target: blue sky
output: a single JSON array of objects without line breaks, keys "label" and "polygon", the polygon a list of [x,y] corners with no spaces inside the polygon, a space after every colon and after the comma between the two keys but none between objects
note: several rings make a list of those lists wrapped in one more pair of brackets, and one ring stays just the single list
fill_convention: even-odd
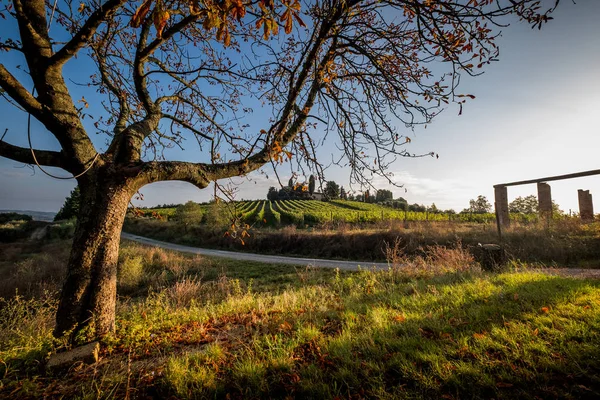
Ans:
[{"label": "blue sky", "polygon": [[[391,167],[397,181],[408,190],[388,187],[381,178],[373,182],[376,187],[391,189],[396,197],[403,196],[411,202],[430,204],[435,202],[438,208],[453,208],[459,211],[467,206],[470,199],[481,193],[493,201],[493,184],[600,168],[597,153],[600,148],[600,76],[599,72],[600,58],[600,0],[579,0],[576,5],[564,0],[554,15],[555,19],[539,31],[517,23],[505,29],[499,42],[501,48],[500,61],[489,66],[483,76],[463,79],[460,92],[474,94],[477,98],[467,104],[460,117],[457,108],[449,107],[425,129],[417,128],[411,135],[410,151],[415,153],[436,151],[441,158],[401,159]],[[27,209],[43,211],[57,211],[74,185],[74,181],[58,181],[13,161],[0,158],[0,209]],[[201,190],[182,182],[163,182],[142,188],[145,200],[136,204],[150,206],[161,203],[180,203],[188,200],[208,201],[213,190]],[[600,176],[551,183],[553,197],[563,209],[577,211],[577,189],[589,189],[595,197],[596,210],[600,210]],[[0,101],[0,133],[9,128],[6,140],[13,144],[25,145],[26,116]],[[269,180],[259,174],[232,180],[239,189],[237,199],[265,198],[268,186],[276,186],[272,172],[266,169]],[[33,141],[40,148],[55,148],[56,144],[41,127],[35,125]],[[522,195],[535,194],[535,184],[509,188],[509,199]],[[326,177],[346,186],[348,178],[347,171],[331,168]],[[170,158],[193,160],[197,155],[192,149],[181,153],[169,152]],[[283,166],[279,172],[285,182],[290,176],[289,168]],[[73,66],[68,71],[74,76],[81,72]],[[64,171],[55,170],[57,174],[66,175]],[[321,151],[329,159],[326,148]],[[6,62],[1,54],[0,62]]]}]

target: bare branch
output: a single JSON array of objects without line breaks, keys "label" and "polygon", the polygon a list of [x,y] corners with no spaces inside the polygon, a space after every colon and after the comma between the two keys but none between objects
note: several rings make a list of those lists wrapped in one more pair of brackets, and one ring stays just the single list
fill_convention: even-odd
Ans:
[{"label": "bare branch", "polygon": [[85,23],[65,45],[50,58],[50,65],[62,65],[75,55],[80,49],[90,42],[98,27],[109,19],[112,14],[128,1],[126,0],[108,0],[108,1],[95,10],[88,18]]},{"label": "bare branch", "polygon": [[[17,146],[1,141],[0,142],[0,156],[16,161],[28,164],[35,164],[32,154],[31,149]],[[45,166],[58,167],[67,170],[66,166],[67,164],[64,155],[60,152],[33,149],[38,163]]]}]

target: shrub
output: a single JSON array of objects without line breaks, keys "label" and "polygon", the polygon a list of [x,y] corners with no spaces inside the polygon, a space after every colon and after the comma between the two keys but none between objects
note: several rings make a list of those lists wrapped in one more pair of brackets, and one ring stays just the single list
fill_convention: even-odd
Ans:
[{"label": "shrub", "polygon": [[187,231],[188,226],[198,224],[202,221],[203,216],[203,212],[202,207],[198,204],[192,201],[188,201],[188,202],[182,205],[178,206],[175,212],[173,217],[175,221],[184,226]]},{"label": "shrub", "polygon": [[118,267],[118,281],[120,286],[128,289],[137,287],[144,277],[143,273],[144,261],[142,256],[138,255],[128,255],[123,258]]},{"label": "shrub", "polygon": [[227,210],[225,206],[220,203],[214,203],[208,206],[205,216],[204,214],[203,222],[211,228],[220,230],[226,228],[228,225]]}]

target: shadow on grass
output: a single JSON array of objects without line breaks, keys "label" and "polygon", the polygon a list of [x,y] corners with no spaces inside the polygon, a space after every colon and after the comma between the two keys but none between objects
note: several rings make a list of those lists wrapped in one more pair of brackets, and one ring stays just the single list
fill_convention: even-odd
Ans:
[{"label": "shadow on grass", "polygon": [[[534,398],[538,396],[545,398],[598,398],[600,394],[600,316],[599,312],[600,283],[552,276],[525,274],[505,274],[486,280],[473,277],[465,279],[458,276],[446,283],[431,284],[429,280],[406,286],[396,293],[351,296],[346,299],[347,310],[364,316],[367,321],[364,334],[359,331],[334,344],[338,354],[346,355],[337,364],[344,373],[332,372],[333,380],[344,387],[346,393],[353,393],[358,384],[364,388],[364,382],[372,382],[371,395],[386,393],[401,397],[426,397],[455,396],[459,398]],[[371,371],[365,364],[377,365]]]}]

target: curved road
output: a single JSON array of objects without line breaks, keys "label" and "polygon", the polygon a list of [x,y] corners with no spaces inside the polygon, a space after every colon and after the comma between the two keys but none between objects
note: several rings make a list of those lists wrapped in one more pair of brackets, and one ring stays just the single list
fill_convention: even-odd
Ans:
[{"label": "curved road", "polygon": [[[389,264],[366,261],[346,261],[306,258],[271,255],[265,255],[219,250],[191,247],[162,241],[122,232],[120,236],[124,239],[131,240],[143,244],[188,253],[239,260],[278,264],[282,264],[331,268],[339,268],[345,270],[356,270],[359,266],[364,268],[387,269]],[[537,271],[555,275],[569,276],[577,278],[600,279],[600,269],[562,268],[542,268]]]},{"label": "curved road", "polygon": [[344,261],[306,258],[271,255],[266,255],[228,251],[191,247],[162,241],[122,232],[121,238],[134,241],[140,243],[186,253],[198,254],[208,256],[227,258],[238,260],[259,262],[264,263],[270,263],[320,267],[331,268],[338,268],[346,270],[356,270],[358,266],[365,268],[388,269],[388,263],[382,263],[363,261]]}]

